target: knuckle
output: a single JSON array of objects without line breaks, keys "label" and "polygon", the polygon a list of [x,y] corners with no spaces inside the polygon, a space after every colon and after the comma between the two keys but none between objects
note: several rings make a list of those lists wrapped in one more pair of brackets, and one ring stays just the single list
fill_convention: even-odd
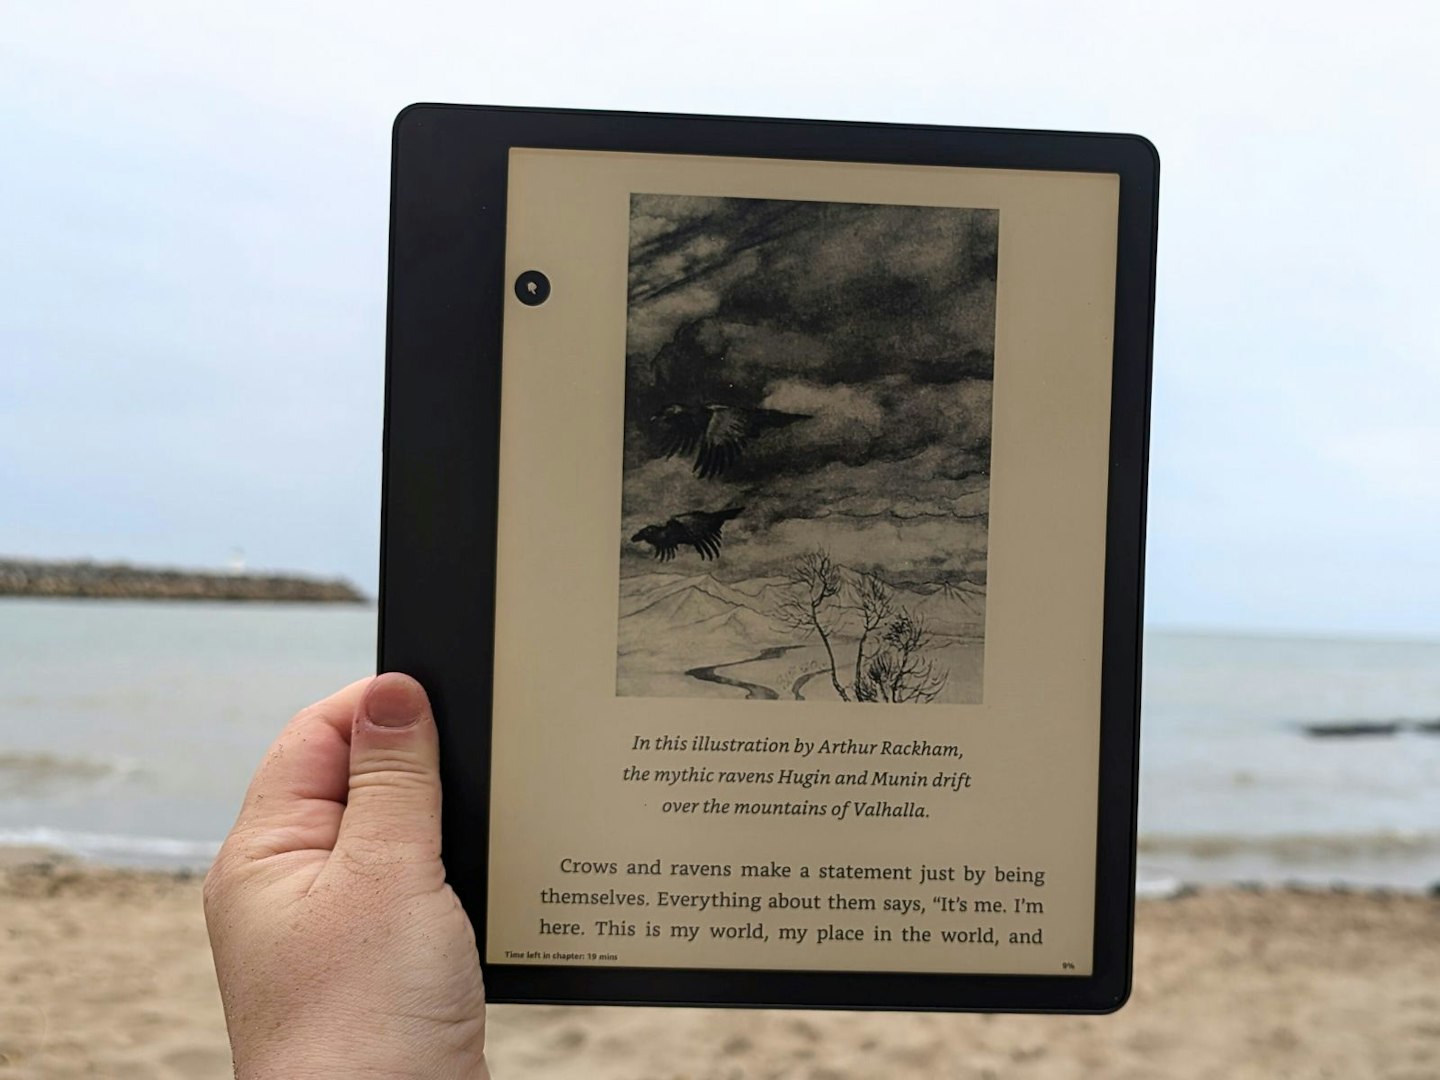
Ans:
[{"label": "knuckle", "polygon": [[423,790],[432,787],[436,781],[436,771],[433,764],[416,756],[393,752],[380,756],[368,757],[359,762],[350,779],[350,790],[380,789]]},{"label": "knuckle", "polygon": [[333,853],[346,868],[367,873],[387,872],[400,867],[411,868],[438,862],[439,848],[438,838],[428,825],[396,815],[382,817],[378,820],[367,815],[365,819],[357,819],[347,824]]},{"label": "knuckle", "polygon": [[344,843],[337,845],[333,855],[350,874],[358,877],[387,880],[392,879],[396,870],[415,861],[415,856],[407,844],[395,836],[382,832],[356,829],[346,836]]},{"label": "knuckle", "polygon": [[342,825],[344,845],[354,851],[382,858],[400,848],[408,849],[428,831],[427,824],[416,821],[414,815],[402,811],[388,813],[389,807],[380,806],[378,814],[373,804],[365,815],[356,815]]}]

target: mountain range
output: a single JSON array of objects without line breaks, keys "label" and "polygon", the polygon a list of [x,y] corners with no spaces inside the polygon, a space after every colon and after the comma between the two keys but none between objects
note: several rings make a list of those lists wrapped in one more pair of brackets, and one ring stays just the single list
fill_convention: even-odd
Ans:
[{"label": "mountain range", "polygon": [[[665,651],[666,641],[705,642],[710,645],[766,647],[797,643],[797,632],[778,621],[774,614],[794,588],[782,577],[772,576],[725,583],[708,574],[645,573],[620,579],[620,652]],[[985,589],[965,582],[931,582],[891,586],[895,605],[924,620],[927,630],[938,636],[971,639],[984,637]],[[859,573],[841,566],[840,575],[846,586],[836,604],[849,604]],[[840,636],[851,636],[844,624],[837,629]]]}]

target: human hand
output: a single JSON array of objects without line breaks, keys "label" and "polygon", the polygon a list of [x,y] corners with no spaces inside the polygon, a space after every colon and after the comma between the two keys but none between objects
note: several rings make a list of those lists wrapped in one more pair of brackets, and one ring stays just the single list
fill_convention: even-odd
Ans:
[{"label": "human hand", "polygon": [[391,673],[357,682],[299,713],[281,733],[255,774],[237,821],[205,879],[205,911],[238,1080],[420,1077],[489,1079],[484,1056],[484,994],[472,927],[446,880],[440,857],[440,791],[437,732],[425,691],[409,676]]}]

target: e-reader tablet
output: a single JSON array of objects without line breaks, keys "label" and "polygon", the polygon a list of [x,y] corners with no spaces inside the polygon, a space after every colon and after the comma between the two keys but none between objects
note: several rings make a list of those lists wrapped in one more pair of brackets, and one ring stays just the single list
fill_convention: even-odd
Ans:
[{"label": "e-reader tablet", "polygon": [[876,124],[421,105],[402,112],[394,131],[379,667],[416,675],[431,692],[442,734],[446,869],[474,925],[491,1001],[1107,1012],[1128,996],[1133,918],[1142,564],[1158,171],[1154,148],[1140,137]]}]

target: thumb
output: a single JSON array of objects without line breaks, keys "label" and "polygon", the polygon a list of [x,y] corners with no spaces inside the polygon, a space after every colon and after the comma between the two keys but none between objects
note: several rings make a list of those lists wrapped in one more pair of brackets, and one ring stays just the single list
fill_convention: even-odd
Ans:
[{"label": "thumb", "polygon": [[438,765],[439,753],[437,732],[427,694],[417,681],[405,674],[387,673],[374,678],[358,704],[351,737],[348,793],[334,851],[351,863],[374,864],[415,863],[439,859],[440,850],[440,817],[441,795]]}]

